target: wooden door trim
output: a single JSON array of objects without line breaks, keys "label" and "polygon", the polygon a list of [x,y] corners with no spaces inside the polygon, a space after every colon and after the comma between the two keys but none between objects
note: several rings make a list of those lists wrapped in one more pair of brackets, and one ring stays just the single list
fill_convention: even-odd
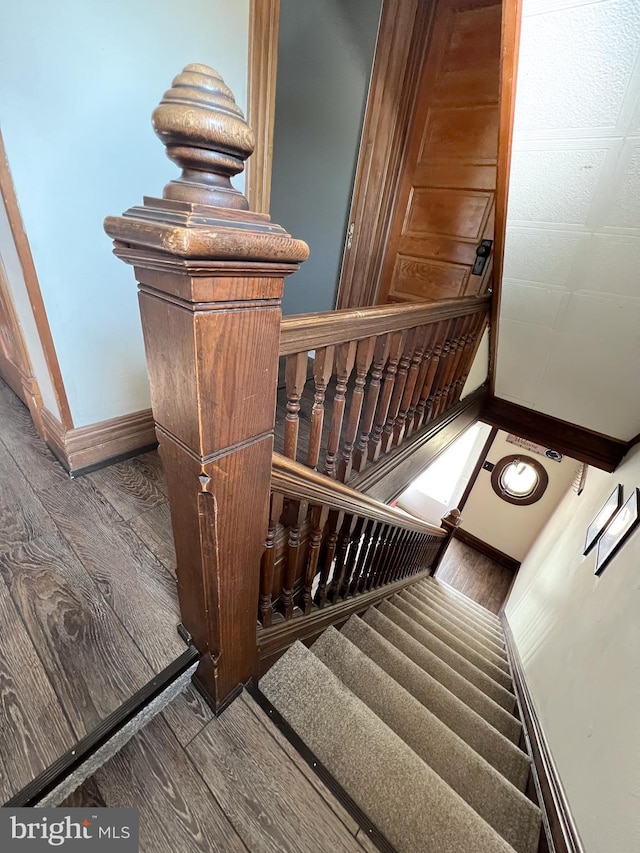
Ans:
[{"label": "wooden door trim", "polygon": [[248,88],[247,118],[256,138],[255,151],[246,163],[246,194],[251,211],[269,214],[273,155],[273,144],[280,7],[280,0],[251,0],[249,23]]},{"label": "wooden door trim", "polygon": [[[412,0],[383,0],[380,21],[358,158],[349,221],[365,224],[353,234],[350,247],[345,247],[336,308],[375,305],[389,227],[395,204],[425,48],[429,40],[432,20],[433,4]],[[381,113],[381,104],[395,105],[388,121]]]},{"label": "wooden door trim", "polygon": [[498,156],[497,165],[493,262],[493,297],[492,302],[489,371],[490,393],[495,396],[496,369],[504,258],[507,213],[516,91],[522,12],[522,0],[511,2],[503,1],[502,10],[501,63],[500,71]]},{"label": "wooden door trim", "polygon": [[20,212],[2,135],[0,131],[0,192],[4,201],[11,231],[16,248],[35,321],[59,410],[62,423],[67,430],[73,428],[73,421],[54,343],[28,239]]}]

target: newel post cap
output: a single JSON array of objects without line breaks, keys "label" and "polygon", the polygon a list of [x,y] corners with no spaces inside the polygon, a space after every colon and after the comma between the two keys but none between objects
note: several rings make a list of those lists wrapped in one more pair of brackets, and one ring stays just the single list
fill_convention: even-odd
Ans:
[{"label": "newel post cap", "polygon": [[272,223],[268,215],[250,212],[246,197],[231,185],[231,178],[243,171],[245,162],[255,148],[254,136],[231,92],[217,71],[203,64],[189,64],[175,78],[152,115],[153,129],[166,148],[167,156],[182,169],[182,174],[165,185],[161,198],[145,197],[143,205],[130,208],[121,216],[106,217],[104,225],[106,233],[114,239],[114,253],[128,263],[140,264],[142,255],[172,256],[187,260],[253,262],[297,265],[308,257],[308,246],[303,241],[294,239],[281,227]]}]

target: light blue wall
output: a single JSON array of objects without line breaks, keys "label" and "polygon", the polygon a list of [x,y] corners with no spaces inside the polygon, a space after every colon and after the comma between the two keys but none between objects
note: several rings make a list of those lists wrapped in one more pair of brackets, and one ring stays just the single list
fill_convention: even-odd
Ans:
[{"label": "light blue wall", "polygon": [[282,311],[287,314],[330,310],[334,307],[362,124],[376,40],[381,0],[282,0],[281,5],[271,202],[271,217],[297,237],[306,240],[310,246],[310,256],[298,272],[286,279]]},{"label": "light blue wall", "polygon": [[240,106],[246,111],[247,61],[249,0],[83,0],[27,0],[6,5],[0,30],[0,123],[18,198],[40,282],[75,426],[80,426],[149,407],[149,394],[133,271],[112,256],[110,242],[101,228],[105,215],[119,213],[148,195],[160,195],[164,184],[178,173],[151,129],[150,114],[175,75],[189,62],[202,62],[217,68],[233,91]]}]

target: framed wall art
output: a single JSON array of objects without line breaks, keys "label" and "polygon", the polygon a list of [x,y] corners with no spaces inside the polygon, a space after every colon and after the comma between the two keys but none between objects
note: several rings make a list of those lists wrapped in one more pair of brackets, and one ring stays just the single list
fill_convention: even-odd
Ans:
[{"label": "framed wall art", "polygon": [[622,484],[618,484],[589,526],[587,530],[583,554],[587,555],[596,544],[607,526],[622,505],[623,491]]},{"label": "framed wall art", "polygon": [[598,540],[598,544],[595,575],[600,575],[609,562],[640,523],[640,489],[635,488],[633,493],[615,515]]}]

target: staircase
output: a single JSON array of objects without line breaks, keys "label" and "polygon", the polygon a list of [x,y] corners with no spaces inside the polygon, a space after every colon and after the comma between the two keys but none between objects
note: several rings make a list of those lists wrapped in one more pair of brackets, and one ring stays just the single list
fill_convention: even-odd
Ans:
[{"label": "staircase", "polygon": [[501,627],[497,617],[442,582],[428,577],[368,610],[362,618],[352,615],[340,631],[330,626],[309,649],[298,642],[260,680],[260,689],[283,718],[396,850],[406,853],[514,853],[537,853],[541,827],[541,811],[525,794],[531,761],[519,747],[521,731]]}]

